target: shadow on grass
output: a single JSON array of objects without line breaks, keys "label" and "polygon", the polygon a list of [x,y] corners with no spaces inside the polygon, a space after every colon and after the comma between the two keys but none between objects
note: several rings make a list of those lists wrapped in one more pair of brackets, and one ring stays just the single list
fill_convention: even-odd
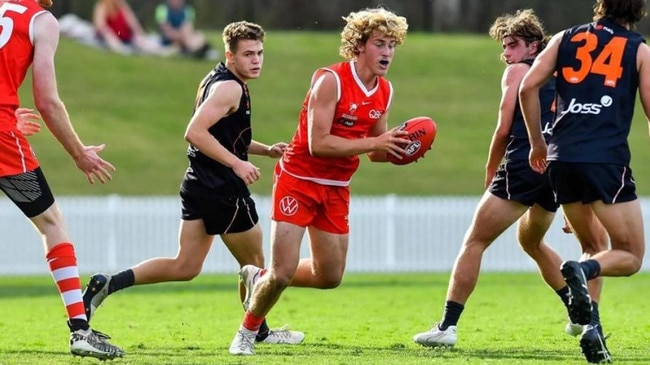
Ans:
[{"label": "shadow on grass", "polygon": [[[519,347],[491,349],[487,348],[481,349],[467,349],[423,348],[425,358],[426,357],[465,358],[469,358],[491,360],[510,360],[514,361],[519,360],[542,361],[561,364],[572,361],[580,361],[584,360],[583,354],[577,345],[575,349],[567,350],[553,350],[531,347]],[[650,353],[644,352],[635,357],[612,354],[613,361],[617,363],[624,362],[636,364],[650,364]]]},{"label": "shadow on grass", "polygon": [[[517,347],[494,349],[423,348],[397,343],[387,346],[360,346],[324,343],[306,344],[299,346],[256,345],[257,357],[234,357],[228,354],[226,348],[216,348],[188,346],[182,347],[152,347],[142,343],[132,347],[125,357],[139,364],[210,364],[217,359],[219,364],[248,364],[252,362],[269,363],[278,360],[297,362],[304,358],[310,365],[315,357],[325,361],[339,361],[336,359],[346,359],[346,363],[355,363],[356,359],[392,361],[391,359],[400,359],[409,363],[418,363],[435,359],[452,362],[461,361],[469,363],[473,360],[512,364],[531,361],[557,364],[578,362],[584,360],[578,347],[574,350],[551,350],[533,347]],[[1,353],[9,359],[15,358],[48,359],[53,363],[68,363],[72,357],[69,353],[41,350],[5,350]],[[644,352],[641,356],[614,356],[615,363],[644,364],[650,363],[650,354]]]},{"label": "shadow on grass", "polygon": [[[232,292],[237,286],[238,278],[237,273],[230,275],[220,275],[206,274],[188,282],[167,282],[154,285],[145,285],[129,288],[129,292],[148,293],[176,293],[185,291],[200,292],[218,292],[223,291]],[[430,288],[435,286],[446,287],[447,283],[446,277],[442,280],[432,280],[427,277],[414,275],[415,279],[396,278],[378,274],[370,274],[368,275],[352,275],[346,278],[342,284],[343,288],[371,288],[414,287],[421,288],[424,283]],[[40,277],[20,277],[14,278],[8,277],[0,278],[0,297],[4,298],[17,297],[30,297],[47,296],[58,293],[50,277]],[[89,279],[90,275],[82,275],[81,279],[83,288]]]},{"label": "shadow on grass", "polygon": [[[341,357],[352,358],[365,356],[369,354],[375,357],[384,358],[435,359],[453,361],[472,359],[498,363],[500,360],[507,364],[534,361],[558,364],[584,361],[584,357],[579,348],[550,350],[546,348],[530,347],[491,348],[473,349],[447,348],[428,348],[422,347],[414,348],[409,345],[398,343],[386,347],[372,346],[347,346],[339,344],[330,344],[323,343],[303,345],[308,348],[297,353],[294,348],[273,348],[265,347],[264,350],[260,349],[258,354],[272,352],[273,355],[298,356],[309,354],[309,356]],[[612,357],[616,363],[645,364],[650,364],[650,353],[645,352],[629,356],[617,356],[615,352]]]},{"label": "shadow on grass", "polygon": [[[153,285],[137,286],[129,289],[129,291],[141,293],[176,293],[185,291],[200,292],[216,292],[223,291],[232,292],[236,290],[237,281],[234,278],[232,283],[217,283],[213,284],[205,283],[191,283],[186,282],[164,283]],[[49,283],[21,285],[7,284],[0,284],[0,297],[4,298],[17,297],[33,297],[59,295],[53,282]],[[86,281],[85,278],[82,282],[82,287],[85,287]]]}]

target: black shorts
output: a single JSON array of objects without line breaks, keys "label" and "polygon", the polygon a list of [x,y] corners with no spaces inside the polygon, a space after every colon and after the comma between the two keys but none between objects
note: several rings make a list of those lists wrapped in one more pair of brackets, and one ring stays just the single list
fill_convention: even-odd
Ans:
[{"label": "black shorts", "polygon": [[514,201],[527,206],[539,205],[546,210],[550,212],[556,212],[559,206],[556,202],[547,174],[539,174],[531,169],[527,160],[516,160],[514,161],[506,161],[500,165],[488,189],[489,192],[496,196],[507,200]]},{"label": "black shorts", "polygon": [[206,189],[195,189],[189,190],[181,189],[182,217],[183,220],[191,220],[202,219],[204,223],[207,234],[215,235],[244,232],[255,226],[259,220],[254,201],[250,196],[241,197],[233,196],[225,196]]},{"label": "black shorts", "polygon": [[607,204],[618,203],[636,200],[637,198],[634,179],[630,168],[626,165],[586,163],[572,163],[556,161],[550,161],[547,169],[552,187],[556,194],[558,203],[563,204],[578,202],[585,204],[600,200]]},{"label": "black shorts", "polygon": [[40,167],[34,170],[17,175],[0,177],[0,188],[7,196],[28,218],[32,218],[42,213],[54,204],[54,198],[46,179]]}]

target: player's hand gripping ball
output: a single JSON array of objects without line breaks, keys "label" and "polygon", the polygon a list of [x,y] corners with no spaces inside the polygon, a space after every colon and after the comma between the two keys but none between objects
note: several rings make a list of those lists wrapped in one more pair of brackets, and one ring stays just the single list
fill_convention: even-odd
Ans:
[{"label": "player's hand gripping ball", "polygon": [[437,130],[436,124],[431,118],[422,116],[407,120],[396,128],[410,132],[406,138],[412,140],[407,146],[400,146],[405,150],[405,154],[402,155],[402,160],[388,153],[388,160],[395,165],[404,165],[414,162],[423,157],[426,152],[431,149],[433,143],[436,136]]}]

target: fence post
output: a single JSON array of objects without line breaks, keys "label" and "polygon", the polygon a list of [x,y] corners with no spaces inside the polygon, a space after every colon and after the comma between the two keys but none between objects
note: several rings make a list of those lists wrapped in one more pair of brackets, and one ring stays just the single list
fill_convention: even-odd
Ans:
[{"label": "fence post", "polygon": [[116,194],[110,194],[107,200],[106,218],[108,229],[106,245],[107,259],[107,265],[113,271],[118,269],[117,264],[117,233],[116,231],[117,227],[118,207],[119,209],[120,196]]},{"label": "fence post", "polygon": [[396,266],[395,249],[396,248],[395,241],[396,240],[395,233],[395,222],[396,216],[395,212],[396,208],[396,201],[397,199],[395,194],[390,194],[385,197],[385,228],[386,232],[385,236],[386,246],[386,261],[387,269],[392,269]]}]

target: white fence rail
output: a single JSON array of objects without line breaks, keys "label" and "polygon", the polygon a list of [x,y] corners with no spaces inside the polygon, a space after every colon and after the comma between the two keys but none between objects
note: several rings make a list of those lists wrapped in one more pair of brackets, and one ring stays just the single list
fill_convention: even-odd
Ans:
[{"label": "white fence rail", "polygon": [[[391,195],[383,197],[353,196],[350,216],[351,232],[347,271],[361,272],[450,271],[479,197],[404,197]],[[177,250],[177,240],[180,215],[180,203],[178,197],[135,197],[109,196],[105,197],[59,197],[57,201],[64,214],[71,235],[76,246],[80,270],[84,273],[119,270],[155,256],[174,256]],[[0,246],[3,253],[0,257],[0,275],[42,274],[47,272],[40,238],[29,222],[7,198],[0,199]],[[535,271],[535,264],[519,249],[515,234],[515,227],[511,227],[485,253],[482,269],[492,271]],[[546,240],[565,258],[578,258],[580,254],[576,238],[561,231],[561,214],[557,214]],[[220,273],[233,273],[237,268],[237,264],[217,237],[204,266],[203,272]],[[255,196],[264,232],[264,247],[268,257],[270,222],[268,218],[270,197]],[[641,199],[644,212],[650,212],[650,201]],[[302,255],[310,255],[306,238],[303,242]],[[644,270],[650,269],[650,254],[646,252]],[[650,228],[650,222],[646,217],[645,225]]]}]

